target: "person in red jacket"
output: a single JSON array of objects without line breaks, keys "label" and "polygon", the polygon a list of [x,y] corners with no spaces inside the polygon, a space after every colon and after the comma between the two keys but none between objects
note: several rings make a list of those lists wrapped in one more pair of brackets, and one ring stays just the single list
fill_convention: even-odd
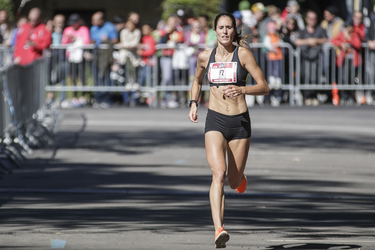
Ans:
[{"label": "person in red jacket", "polygon": [[38,8],[34,8],[30,10],[28,17],[29,21],[24,25],[18,28],[17,35],[17,40],[15,45],[14,56],[14,64],[26,65],[31,63],[35,60],[41,57],[44,49],[46,49],[51,45],[52,41],[51,33],[47,30],[45,25],[41,21],[41,10]]},{"label": "person in red jacket", "polygon": [[[358,67],[361,63],[362,65],[362,60],[360,56],[361,42],[361,35],[357,30],[357,33],[352,24],[346,22],[344,30],[340,32],[338,36],[331,40],[331,43],[336,46],[336,63],[337,67],[341,68],[344,63],[346,55],[351,54],[353,55],[353,64],[356,69],[356,73],[357,75]],[[340,99],[340,104],[352,105],[354,102],[354,98],[353,91],[339,91]],[[342,71],[344,75],[344,70],[342,70]],[[355,77],[353,75],[351,79]]]},{"label": "person in red jacket", "polygon": [[[331,40],[331,43],[337,46],[336,53],[337,57],[336,58],[336,63],[338,67],[342,67],[345,57],[345,55],[348,54],[353,53],[353,62],[355,67],[358,67],[361,62],[359,56],[359,51],[361,48],[361,36],[359,33],[355,32],[355,30],[352,24],[346,22],[344,30],[340,32],[338,36]],[[349,44],[350,46],[347,45]]]},{"label": "person in red jacket", "polygon": [[141,66],[139,69],[138,80],[138,82],[142,87],[146,81],[147,75],[147,66],[148,66],[152,67],[154,63],[151,58],[156,52],[155,45],[156,47],[156,42],[151,34],[152,30],[153,31],[152,27],[148,24],[144,24],[142,27],[142,37],[140,46],[138,47],[137,54],[142,57],[142,61]]},{"label": "person in red jacket", "polygon": [[354,31],[356,33],[358,33],[361,39],[361,41],[364,41],[365,39],[365,26],[363,22],[363,13],[360,11],[355,11],[353,14],[352,18]]}]

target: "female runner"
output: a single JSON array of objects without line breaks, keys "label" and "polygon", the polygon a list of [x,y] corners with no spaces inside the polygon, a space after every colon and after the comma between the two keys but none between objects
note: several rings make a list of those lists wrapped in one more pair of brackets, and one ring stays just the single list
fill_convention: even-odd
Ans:
[{"label": "female runner", "polygon": [[[246,190],[247,182],[244,172],[250,144],[251,130],[250,119],[244,95],[265,95],[269,94],[269,88],[261,70],[257,64],[251,52],[246,48],[241,46],[244,42],[236,28],[235,18],[230,13],[221,13],[214,19],[214,30],[218,40],[218,46],[214,49],[203,51],[198,55],[197,67],[191,90],[191,96],[189,118],[192,122],[197,123],[198,98],[202,87],[202,81],[206,73],[210,84],[210,92],[209,107],[205,127],[205,144],[207,160],[212,172],[212,183],[210,189],[210,199],[211,211],[215,229],[215,244],[217,248],[225,248],[230,235],[223,229],[224,201],[224,186],[227,178],[230,187],[241,194]],[[257,84],[253,86],[246,86],[248,72],[253,77]],[[225,162],[228,156],[228,168]]]}]

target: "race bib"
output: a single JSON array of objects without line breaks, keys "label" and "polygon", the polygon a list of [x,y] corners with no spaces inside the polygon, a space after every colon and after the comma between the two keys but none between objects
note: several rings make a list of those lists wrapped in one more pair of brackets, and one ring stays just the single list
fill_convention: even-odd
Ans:
[{"label": "race bib", "polygon": [[210,63],[208,75],[208,78],[211,83],[236,83],[237,81],[236,76],[237,78],[237,62],[228,62],[218,63],[214,62],[216,63]]}]

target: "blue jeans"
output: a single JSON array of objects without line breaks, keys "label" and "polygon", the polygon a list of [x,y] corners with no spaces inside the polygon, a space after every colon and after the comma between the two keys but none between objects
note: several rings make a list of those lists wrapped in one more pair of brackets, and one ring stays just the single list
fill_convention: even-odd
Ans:
[{"label": "blue jeans", "polygon": [[[114,84],[113,79],[112,81],[109,77],[110,71],[110,67],[108,67],[104,76],[105,77],[100,77],[99,74],[99,70],[97,66],[98,65],[93,64],[93,74],[94,82],[95,86],[113,86]],[[109,92],[96,92],[94,96],[95,99],[97,103],[101,103],[104,102],[110,105],[111,105],[111,97]]]},{"label": "blue jeans", "polygon": [[273,76],[276,77],[281,78],[281,60],[269,60],[269,76]]}]

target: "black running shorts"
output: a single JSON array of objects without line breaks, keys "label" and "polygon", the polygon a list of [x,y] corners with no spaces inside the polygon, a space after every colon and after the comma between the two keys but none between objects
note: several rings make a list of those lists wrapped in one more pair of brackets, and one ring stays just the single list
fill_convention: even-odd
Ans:
[{"label": "black running shorts", "polygon": [[249,112],[247,111],[241,114],[235,115],[230,115],[230,116],[219,113],[210,109],[208,109],[205,126],[205,133],[212,131],[217,131],[221,133],[227,141],[238,139],[246,139],[251,137],[251,123],[250,119]]}]

